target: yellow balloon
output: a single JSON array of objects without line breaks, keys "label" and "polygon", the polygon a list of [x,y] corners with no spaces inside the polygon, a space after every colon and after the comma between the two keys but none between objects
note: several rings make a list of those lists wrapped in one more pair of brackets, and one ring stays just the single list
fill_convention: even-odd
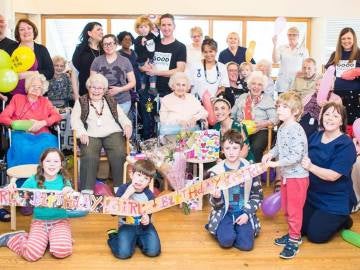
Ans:
[{"label": "yellow balloon", "polygon": [[0,93],[4,93],[12,91],[17,85],[18,81],[18,75],[14,70],[10,69],[0,69]]},{"label": "yellow balloon", "polygon": [[256,129],[256,125],[255,121],[251,120],[242,120],[242,124],[244,124],[246,128],[248,135],[251,135],[255,133]]},{"label": "yellow balloon", "polygon": [[14,50],[14,51],[11,56],[12,63],[13,65],[13,69],[18,73],[20,73],[28,70],[32,67],[35,62],[35,55],[32,49],[28,47],[24,46],[21,46]]},{"label": "yellow balloon", "polygon": [[251,60],[253,57],[255,51],[256,43],[255,41],[250,41],[250,42],[245,54],[245,61],[249,63],[251,62]]},{"label": "yellow balloon", "polygon": [[10,56],[5,50],[1,50],[0,48],[0,69],[10,69],[11,67],[11,61]]}]

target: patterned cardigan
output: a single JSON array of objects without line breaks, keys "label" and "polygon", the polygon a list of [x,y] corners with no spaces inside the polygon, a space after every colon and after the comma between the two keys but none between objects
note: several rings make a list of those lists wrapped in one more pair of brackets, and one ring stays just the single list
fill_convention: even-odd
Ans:
[{"label": "patterned cardigan", "polygon": [[[243,211],[249,216],[249,222],[251,222],[253,228],[256,236],[259,234],[261,226],[258,217],[256,216],[256,212],[259,208],[263,199],[263,190],[261,184],[260,178],[259,176],[252,179],[252,181],[246,181],[244,188],[244,207]],[[229,203],[229,194],[228,189],[222,191],[222,194],[220,200],[218,200],[210,196],[210,203],[212,206],[212,210],[209,217],[209,222],[205,226],[209,231],[210,233],[215,235],[218,226],[220,222],[228,211]],[[211,175],[217,175],[225,172],[224,165],[225,161],[222,161],[216,165],[209,170]],[[246,160],[241,158],[241,162],[246,165],[250,163]]]}]

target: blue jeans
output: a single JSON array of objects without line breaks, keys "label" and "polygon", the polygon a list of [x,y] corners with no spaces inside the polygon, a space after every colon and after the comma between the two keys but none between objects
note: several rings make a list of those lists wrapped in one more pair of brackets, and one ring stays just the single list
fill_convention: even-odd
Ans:
[{"label": "blue jeans", "polygon": [[226,213],[224,217],[220,222],[217,229],[216,234],[217,239],[221,247],[228,248],[233,246],[241,250],[245,251],[249,251],[253,249],[254,243],[255,233],[254,235],[254,230],[250,221],[250,220],[245,224],[239,225],[233,222],[238,216],[234,216],[230,213]]},{"label": "blue jeans", "polygon": [[108,240],[108,244],[114,256],[120,259],[126,259],[131,257],[134,253],[136,245],[140,248],[143,254],[150,257],[154,257],[159,255],[161,251],[160,240],[156,230],[151,222],[148,226],[138,225],[128,225],[124,224],[120,226],[117,234],[110,235]]}]

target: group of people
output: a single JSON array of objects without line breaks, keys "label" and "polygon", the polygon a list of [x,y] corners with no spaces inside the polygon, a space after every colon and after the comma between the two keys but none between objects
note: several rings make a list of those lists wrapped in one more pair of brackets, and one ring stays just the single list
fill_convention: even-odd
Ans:
[{"label": "group of people", "polygon": [[[316,62],[299,41],[299,30],[294,27],[287,30],[289,44],[278,47],[274,36],[273,62],[280,62],[280,72],[275,84],[270,77],[271,62],[263,59],[256,64],[254,60],[245,61],[246,48],[241,47],[238,33],[230,33],[227,38],[228,46],[216,59],[218,50],[216,40],[204,38],[200,27],[191,28],[192,44],[187,47],[174,37],[175,21],[172,14],[160,15],[157,27],[146,15],[136,19],[135,28],[140,37],[134,39],[130,32],[123,31],[117,36],[111,34],[103,35],[102,25],[97,22],[88,23],[83,30],[71,61],[78,73],[78,79],[74,79],[75,71],[70,75],[64,74],[65,60],[59,57],[51,59],[45,47],[34,42],[38,32],[36,27],[30,20],[20,19],[15,28],[16,43],[5,37],[6,19],[0,15],[0,47],[11,53],[17,46],[27,46],[34,50],[36,61],[30,70],[19,74],[19,84],[7,99],[9,104],[0,115],[0,123],[8,126],[17,120],[29,120],[33,122],[28,132],[37,135],[49,132],[49,127],[60,121],[61,117],[50,101],[67,106],[74,101],[71,117],[71,125],[81,143],[80,187],[82,192],[92,194],[94,189],[101,148],[105,149],[110,164],[115,194],[124,199],[144,201],[154,198],[149,186],[155,174],[155,168],[151,161],[137,161],[131,174],[132,183],[121,185],[125,152],[125,141],[131,137],[134,128],[127,115],[133,100],[138,93],[144,140],[154,136],[154,116],[158,106],[162,128],[192,129],[200,119],[205,121],[213,113],[216,119],[215,129],[221,133],[221,147],[225,157],[209,170],[212,175],[235,170],[254,162],[261,162],[268,167],[280,168],[279,174],[282,205],[289,227],[288,233],[276,239],[274,244],[284,246],[280,258],[292,258],[297,254],[304,234],[312,242],[320,243],[328,241],[338,231],[352,226],[351,211],[358,202],[352,189],[358,179],[351,179],[352,167],[356,160],[358,141],[353,142],[346,132],[351,133],[350,126],[360,114],[359,110],[360,78],[342,76],[350,70],[360,66],[360,55],[355,32],[350,28],[344,28],[340,33],[337,46],[326,67],[335,65],[335,83],[325,102],[318,103],[317,99],[321,78],[316,72]],[[207,227],[222,247],[233,247],[250,251],[260,230],[260,221],[255,214],[263,198],[262,187],[257,177],[250,181],[226,190],[214,190],[209,201],[213,208]],[[49,241],[50,252],[56,257],[63,258],[72,254],[71,233],[65,212],[60,209],[35,208],[34,217],[29,234],[20,231],[0,235],[0,246],[7,246],[30,262],[42,257]],[[151,215],[145,214],[141,217],[121,218],[119,230],[109,231],[108,243],[114,255],[122,259],[131,257],[137,244],[147,256],[158,256],[161,250],[159,237],[151,221]],[[37,174],[25,181],[23,187],[61,190],[65,193],[72,191],[64,167],[62,153],[50,144],[42,146],[40,158]],[[276,144],[270,152],[264,155],[270,129],[278,125]],[[243,120],[254,121],[255,127],[251,135]],[[48,79],[56,90],[43,97],[48,87]],[[9,214],[0,209],[0,218]],[[9,190],[14,191],[17,187],[10,185]],[[119,43],[122,50],[115,51]],[[159,96],[161,105],[155,104]],[[130,48],[135,44],[135,51]]]}]

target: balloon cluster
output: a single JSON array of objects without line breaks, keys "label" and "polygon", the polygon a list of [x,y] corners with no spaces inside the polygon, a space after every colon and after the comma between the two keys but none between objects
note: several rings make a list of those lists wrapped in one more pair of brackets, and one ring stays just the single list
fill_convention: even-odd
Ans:
[{"label": "balloon cluster", "polygon": [[14,50],[11,56],[4,50],[0,50],[0,92],[5,93],[12,91],[16,87],[18,83],[19,78],[17,73],[20,73],[26,71],[32,67],[35,62],[35,55],[32,49],[27,47],[21,46]]}]

